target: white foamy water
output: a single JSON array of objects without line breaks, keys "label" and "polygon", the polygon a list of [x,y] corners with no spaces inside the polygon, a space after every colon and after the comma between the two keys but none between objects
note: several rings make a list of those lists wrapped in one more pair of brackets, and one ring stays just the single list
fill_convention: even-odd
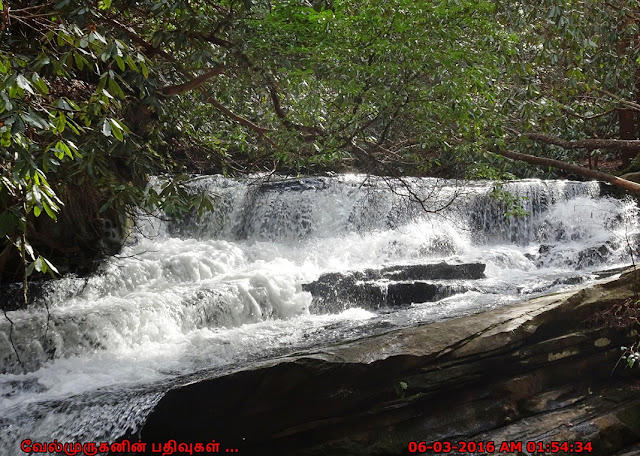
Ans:
[{"label": "white foamy water", "polygon": [[[530,180],[506,184],[505,189],[521,197],[528,216],[504,217],[504,207],[489,197],[491,183],[466,184],[428,179],[411,179],[401,182],[352,175],[335,178],[314,178],[267,183],[210,176],[193,179],[193,190],[210,192],[215,201],[215,213],[180,221],[162,221],[149,217],[138,220],[136,232],[120,254],[106,261],[98,273],[88,278],[64,277],[45,292],[41,302],[26,310],[7,312],[15,326],[0,318],[0,455],[20,455],[19,442],[26,438],[36,441],[100,440],[109,442],[140,424],[168,387],[186,382],[194,375],[220,375],[271,358],[394,329],[495,308],[544,292],[554,291],[594,279],[594,271],[630,263],[629,245],[634,245],[638,231],[636,205],[600,195],[599,183]],[[437,301],[387,309],[357,300],[329,308],[302,287],[325,274],[404,264],[480,262],[486,264],[486,279],[432,281],[454,295]],[[20,363],[10,342],[10,332]]]}]

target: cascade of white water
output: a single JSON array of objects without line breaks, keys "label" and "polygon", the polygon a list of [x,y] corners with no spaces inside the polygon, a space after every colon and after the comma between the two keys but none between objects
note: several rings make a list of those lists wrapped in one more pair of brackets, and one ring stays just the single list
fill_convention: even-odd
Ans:
[{"label": "cascade of white water", "polygon": [[[526,216],[504,217],[505,206],[491,197],[492,182],[463,183],[413,178],[401,181],[352,175],[263,182],[258,179],[237,180],[203,175],[190,183],[194,191],[208,191],[215,203],[214,213],[169,221],[151,216],[139,217],[135,234],[120,254],[106,260],[98,273],[87,278],[67,277],[47,287],[39,303],[28,309],[9,312],[12,323],[0,318],[0,454],[21,454],[15,444],[20,435],[35,439],[113,439],[126,427],[135,427],[161,394],[162,384],[202,370],[235,368],[259,359],[396,327],[431,321],[513,302],[525,293],[554,289],[579,277],[586,280],[594,270],[629,263],[629,246],[635,245],[638,214],[634,202],[601,196],[599,183],[530,180],[504,184],[504,189],[521,199]],[[479,262],[486,264],[486,279],[449,281],[442,287],[450,293],[464,292],[463,299],[458,297],[399,309],[373,308],[357,300],[333,312],[310,312],[313,296],[301,286],[317,279],[322,273],[351,271],[392,265]],[[100,423],[113,414],[113,423]]]}]

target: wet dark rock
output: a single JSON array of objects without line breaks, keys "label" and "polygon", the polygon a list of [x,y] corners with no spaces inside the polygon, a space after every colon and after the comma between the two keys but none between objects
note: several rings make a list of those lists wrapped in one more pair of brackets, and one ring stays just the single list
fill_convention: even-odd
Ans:
[{"label": "wet dark rock", "polygon": [[[311,293],[313,297],[313,301],[310,310],[313,313],[322,313],[338,311],[357,303],[365,303],[368,308],[378,308],[386,303],[386,291],[372,279],[365,277],[365,273],[354,272],[345,274],[339,273],[332,273],[324,274],[315,282],[308,284],[303,284],[302,289]],[[369,282],[363,281],[363,278],[371,281]]]},{"label": "wet dark rock", "polygon": [[137,436],[148,442],[174,440],[188,442],[217,440],[223,447],[236,448],[245,454],[319,455],[406,455],[408,441],[481,441],[485,442],[572,441],[592,442],[592,455],[635,455],[640,434],[640,382],[634,371],[620,369],[612,370],[628,337],[626,329],[586,326],[584,320],[612,303],[632,296],[629,274],[620,279],[574,293],[557,294],[480,314],[397,331],[296,356],[268,362],[259,367],[201,381],[169,391],[152,412]]},{"label": "wet dark rock", "polygon": [[607,245],[602,245],[602,246],[590,248],[583,251],[579,253],[577,267],[579,268],[589,267],[600,264],[604,264],[606,259],[611,255],[611,248]]},{"label": "wet dark rock", "polygon": [[[23,287],[22,283],[5,283],[0,285],[0,308],[8,311],[12,311],[24,307],[23,292],[22,293]],[[46,281],[41,281],[39,282],[33,281],[28,283],[27,291],[28,299],[28,305],[30,305],[37,301],[47,294],[45,287],[46,285]]]},{"label": "wet dark rock", "polygon": [[418,303],[434,301],[438,295],[438,286],[434,284],[423,282],[413,282],[409,283],[395,283],[388,285],[387,292],[387,304],[393,306],[404,305],[412,303]]},{"label": "wet dark rock", "polygon": [[596,276],[597,279],[602,279],[610,277],[619,274],[623,273],[631,267],[631,265],[627,266],[620,267],[607,269],[596,271],[595,270],[593,274]]},{"label": "wet dark rock", "polygon": [[560,285],[576,285],[582,283],[586,281],[586,277],[582,276],[572,276],[566,277],[546,281],[533,286],[521,286],[517,287],[517,292],[520,294],[528,294],[541,293]]},{"label": "wet dark rock", "polygon": [[560,279],[556,279],[554,282],[554,285],[560,284],[573,285],[579,284],[584,282],[586,277],[582,276],[575,276],[573,277],[568,277]]},{"label": "wet dark rock", "polygon": [[[565,265],[578,269],[590,268],[599,265],[606,264],[613,254],[619,249],[619,245],[617,245],[611,241],[608,241],[599,246],[588,247],[578,252],[577,257],[564,259]],[[538,267],[544,267],[552,260],[558,257],[562,258],[562,254],[561,243],[554,247],[543,243],[536,254],[525,254],[526,257],[533,262]]]},{"label": "wet dark rock", "polygon": [[327,179],[310,177],[311,178],[301,178],[286,180],[273,181],[263,182],[259,188],[261,192],[267,192],[274,191],[278,192],[289,191],[296,191],[319,190],[329,188],[329,184]]},{"label": "wet dark rock", "polygon": [[552,250],[552,246],[551,245],[543,244],[539,246],[538,253],[541,254],[548,254]]},{"label": "wet dark rock", "polygon": [[[86,285],[88,279],[71,276],[66,277],[67,286],[64,292],[58,287],[56,287],[56,281],[46,279],[40,280],[29,280],[27,288],[28,306],[37,305],[47,305],[51,304],[51,297],[57,294],[57,299],[62,299],[69,298],[80,292]],[[12,283],[0,283],[0,308],[9,311],[16,310],[24,307],[23,296],[23,284],[20,282]]]},{"label": "wet dark rock", "polygon": [[480,279],[485,277],[484,272],[486,265],[482,263],[450,264],[442,262],[437,264],[425,264],[394,266],[381,269],[381,276],[390,280],[470,280]]},{"label": "wet dark rock", "polygon": [[484,278],[485,265],[481,263],[450,264],[444,263],[393,266],[380,269],[368,269],[343,273],[328,273],[321,275],[317,281],[302,285],[302,289],[311,293],[313,297],[313,302],[310,310],[315,313],[335,312],[351,306],[357,306],[374,309],[384,306],[394,307],[438,300],[470,289],[471,285],[466,286],[461,284],[453,285],[442,281],[453,280],[473,280]]}]

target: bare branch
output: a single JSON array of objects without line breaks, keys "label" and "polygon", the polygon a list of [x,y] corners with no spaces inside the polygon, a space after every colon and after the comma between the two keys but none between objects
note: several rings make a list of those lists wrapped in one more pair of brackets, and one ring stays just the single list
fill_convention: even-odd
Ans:
[{"label": "bare branch", "polygon": [[566,108],[561,109],[568,114],[581,119],[584,120],[592,120],[603,117],[616,111],[616,108],[614,108],[604,111],[600,113],[589,116],[584,116]]},{"label": "bare branch", "polygon": [[582,166],[568,163],[558,160],[543,157],[539,157],[521,153],[501,150],[494,151],[494,152],[505,157],[535,165],[552,167],[571,172],[586,178],[598,180],[606,182],[632,192],[640,194],[640,184],[606,173],[589,169]]},{"label": "bare branch", "polygon": [[286,119],[286,114],[282,107],[279,96],[276,89],[274,85],[269,84],[268,89],[274,108],[275,114],[281,119]]},{"label": "bare branch", "polygon": [[163,50],[154,46],[150,43],[149,43],[141,37],[133,30],[129,27],[119,22],[112,18],[104,16],[104,19],[109,23],[125,33],[133,42],[144,49],[148,53],[152,55],[155,54],[159,55],[170,62],[177,63],[177,61],[175,57]]},{"label": "bare branch", "polygon": [[604,89],[598,88],[595,90],[614,99],[620,103],[632,109],[640,111],[640,104],[630,101],[624,99]]},{"label": "bare branch", "polygon": [[190,80],[185,83],[177,85],[167,86],[159,90],[164,96],[174,96],[199,88],[210,79],[224,73],[224,67],[216,67],[210,69],[203,74]]},{"label": "bare branch", "polygon": [[601,139],[596,138],[592,139],[569,141],[551,135],[535,133],[529,133],[524,136],[534,141],[540,141],[545,143],[559,146],[565,149],[615,149],[619,150],[623,149],[630,150],[640,150],[640,140]]}]

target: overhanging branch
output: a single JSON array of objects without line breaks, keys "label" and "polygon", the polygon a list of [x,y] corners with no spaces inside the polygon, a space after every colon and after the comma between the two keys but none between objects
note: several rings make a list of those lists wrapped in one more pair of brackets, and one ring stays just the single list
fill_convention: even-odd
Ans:
[{"label": "overhanging branch", "polygon": [[581,166],[568,163],[558,160],[543,157],[539,157],[521,153],[501,150],[494,151],[494,152],[505,157],[535,165],[552,167],[568,171],[589,179],[593,179],[603,181],[635,193],[640,194],[640,184],[606,173],[589,169]]},{"label": "overhanging branch", "polygon": [[590,139],[569,141],[551,135],[535,133],[529,133],[524,136],[534,141],[540,141],[545,143],[559,146],[565,149],[587,149],[591,150],[596,149],[614,149],[619,150],[623,149],[630,150],[640,150],[640,140],[601,139]]}]

